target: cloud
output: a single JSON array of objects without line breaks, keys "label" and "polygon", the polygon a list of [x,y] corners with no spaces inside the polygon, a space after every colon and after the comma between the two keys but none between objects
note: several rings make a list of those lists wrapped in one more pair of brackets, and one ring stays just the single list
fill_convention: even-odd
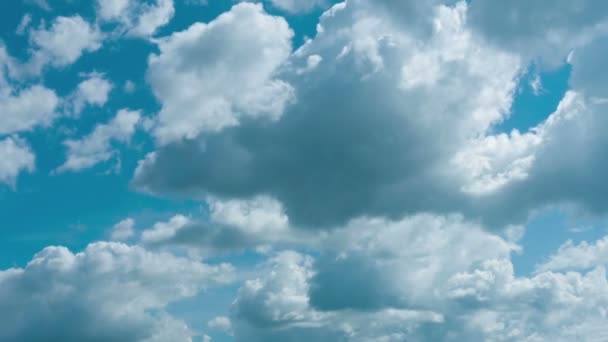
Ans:
[{"label": "cloud", "polygon": [[135,132],[138,123],[142,114],[138,111],[133,111],[126,109],[121,109],[111,121],[105,124],[98,124],[90,134],[78,140],[67,140],[63,143],[67,148],[67,159],[64,164],[57,168],[56,172],[79,171],[92,167],[97,164],[108,160],[118,152],[112,148],[113,141],[125,143],[128,143]]},{"label": "cloud", "polygon": [[148,78],[156,95],[162,104],[154,134],[161,144],[177,141],[183,138],[194,138],[200,133],[219,131],[224,127],[236,125],[242,117],[264,117],[276,121],[293,95],[292,89],[286,82],[273,78],[277,69],[290,54],[292,32],[284,19],[265,14],[261,5],[244,3],[237,5],[208,24],[196,23],[185,30],[159,40],[160,54],[150,56]]},{"label": "cloud", "polygon": [[224,316],[219,316],[214,318],[207,323],[207,326],[211,329],[221,331],[225,333],[231,334],[231,328],[232,330],[231,322],[229,318]]},{"label": "cloud", "polygon": [[591,0],[561,0],[554,2],[549,6],[541,0],[518,0],[507,3],[496,4],[480,1],[471,3],[468,18],[472,27],[490,42],[525,55],[529,59],[540,58],[551,66],[559,65],[565,60],[570,51],[583,46],[600,34],[605,34],[608,27],[608,5]]},{"label": "cloud", "polygon": [[35,167],[35,157],[27,143],[18,137],[14,136],[15,137],[8,137],[0,140],[0,184],[5,184],[14,187],[19,174],[24,171],[33,172]]},{"label": "cloud", "polygon": [[591,244],[585,241],[576,245],[570,240],[560,246],[557,252],[549,257],[547,261],[541,264],[536,268],[540,271],[571,270],[586,270],[591,269],[597,265],[608,265],[608,236],[600,239]]},{"label": "cloud", "polygon": [[68,114],[72,116],[79,116],[83,109],[89,106],[95,106],[100,107],[106,104],[113,86],[114,85],[101,74],[93,73],[88,75],[86,79],[78,84],[76,89],[67,100],[68,104]]},{"label": "cloud", "polygon": [[116,241],[124,241],[129,239],[135,235],[134,227],[135,225],[135,220],[131,218],[127,218],[122,220],[113,226],[111,232],[111,240]]},{"label": "cloud", "polygon": [[162,27],[169,23],[175,12],[173,0],[157,0],[150,2],[135,0],[97,0],[97,12],[98,18],[104,22],[119,24],[119,30],[129,36],[140,37],[149,37],[153,35]]},{"label": "cloud", "polygon": [[293,14],[304,13],[309,12],[313,10],[318,7],[325,6],[326,4],[325,0],[270,0],[270,3],[277,8]]},{"label": "cloud", "polygon": [[43,24],[39,28],[30,30],[29,35],[31,54],[31,58],[29,62],[22,66],[20,72],[26,75],[38,75],[46,65],[50,65],[54,67],[65,67],[75,62],[86,52],[96,51],[102,46],[103,36],[99,29],[86,21],[81,17],[77,15],[70,17],[58,17],[53,20],[52,24],[48,27]]},{"label": "cloud", "polygon": [[15,64],[14,60],[8,53],[4,45],[0,42],[0,135],[2,135],[31,130],[35,127],[48,125],[54,119],[56,115],[55,111],[59,103],[59,99],[55,92],[39,84],[24,86],[15,84],[11,74]]},{"label": "cloud", "polygon": [[24,14],[19,24],[16,29],[15,33],[18,35],[23,35],[30,25],[32,20],[32,18],[30,14]]},{"label": "cloud", "polygon": [[2,317],[4,323],[0,328],[0,340],[15,341],[46,341],[49,336],[64,341],[190,341],[193,334],[185,323],[170,316],[165,309],[169,304],[192,296],[207,287],[222,285],[232,280],[234,270],[228,265],[212,266],[162,253],[150,253],[139,247],[113,243],[98,242],[90,245],[82,252],[75,254],[63,247],[47,247],[33,258],[25,268],[15,268],[0,272],[0,311],[7,314]]},{"label": "cloud", "polygon": [[[580,340],[599,341],[608,337],[608,331],[602,323],[606,316],[604,307],[608,300],[608,281],[605,270],[605,260],[596,259],[585,265],[585,271],[566,273],[544,270],[529,276],[515,276],[510,256],[514,246],[508,239],[488,233],[479,227],[453,218],[419,215],[400,222],[388,222],[374,219],[351,224],[332,251],[328,248],[317,257],[289,251],[279,253],[261,266],[260,275],[246,282],[239,291],[230,313],[236,341],[260,341],[277,340],[306,341],[310,339],[356,341],[474,341],[533,341],[554,340],[559,341]],[[557,252],[567,259],[573,254]],[[599,246],[604,242],[598,241],[592,246]],[[357,224],[366,226],[357,231]]]},{"label": "cloud", "polygon": [[31,130],[35,127],[40,126],[45,126],[51,123],[55,116],[55,110],[59,102],[58,98],[54,91],[40,85],[35,85],[13,92],[9,89],[3,89],[0,85],[0,134],[7,134]]},{"label": "cloud", "polygon": [[[216,132],[205,133],[195,128],[192,122],[205,122],[195,108],[207,108],[194,103],[166,113],[179,113],[179,117],[160,114],[158,136],[164,127],[179,127],[186,141],[167,144],[141,162],[134,177],[134,184],[143,190],[158,194],[180,194],[200,198],[210,194],[220,197],[248,199],[260,195],[269,195],[283,204],[291,221],[298,226],[324,226],[341,225],[353,218],[364,215],[397,217],[419,211],[474,211],[469,199],[460,190],[465,180],[451,165],[451,159],[472,139],[486,134],[493,124],[506,118],[521,67],[519,58],[480,43],[465,27],[466,5],[462,3],[454,7],[439,7],[433,12],[436,24],[430,35],[411,30],[394,20],[385,6],[374,7],[363,0],[337,5],[323,15],[317,37],[295,52],[282,69],[281,76],[294,87],[297,98],[274,123],[242,117],[238,125],[215,119]],[[434,72],[422,78],[416,76],[422,59],[430,59]],[[321,57],[323,62],[307,73],[298,73],[312,55]],[[195,88],[185,79],[182,87],[170,86],[172,91]],[[171,172],[180,164],[180,173]],[[231,79],[243,80],[235,74]]]},{"label": "cloud", "polygon": [[140,238],[142,244],[150,247],[161,248],[183,248],[190,252],[194,252],[202,256],[212,256],[225,255],[273,245],[311,245],[319,240],[316,236],[290,227],[289,221],[280,203],[268,197],[259,197],[249,200],[221,200],[212,198],[208,199],[209,211],[209,219],[198,219],[177,214],[165,222],[158,222],[148,229],[142,231]]}]

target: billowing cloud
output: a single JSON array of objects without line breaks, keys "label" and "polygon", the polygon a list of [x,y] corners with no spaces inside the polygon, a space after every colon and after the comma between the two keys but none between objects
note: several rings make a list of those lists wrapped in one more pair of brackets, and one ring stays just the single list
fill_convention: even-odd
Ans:
[{"label": "billowing cloud", "polygon": [[36,29],[30,31],[29,35],[31,54],[31,58],[29,62],[22,66],[20,73],[31,74],[39,74],[44,67],[48,65],[56,67],[64,67],[73,63],[79,59],[84,53],[94,51],[100,48],[102,44],[103,36],[99,29],[86,21],[81,17],[77,15],[70,17],[58,17],[53,20],[50,26],[47,27],[43,25]]},{"label": "billowing cloud", "polygon": [[7,314],[2,317],[4,323],[0,328],[0,340],[13,341],[46,341],[49,336],[62,341],[190,341],[193,333],[185,323],[169,315],[165,309],[169,304],[194,295],[205,288],[224,284],[232,280],[234,270],[228,265],[212,266],[162,253],[150,253],[139,247],[132,247],[122,244],[101,242],[89,245],[84,251],[75,254],[62,247],[47,247],[30,261],[25,268],[15,268],[0,272],[0,311]]},{"label": "billowing cloud", "polygon": [[133,111],[125,109],[121,109],[111,121],[105,124],[98,124],[90,134],[80,139],[74,140],[66,140],[64,143],[68,150],[66,162],[58,168],[56,172],[74,171],[78,171],[92,167],[97,164],[108,160],[117,153],[112,147],[113,141],[125,143],[128,143],[135,132],[138,123],[142,114],[138,111]]},{"label": "billowing cloud", "polygon": [[148,37],[154,35],[158,29],[169,23],[175,12],[173,0],[156,0],[151,2],[138,0],[97,0],[97,15],[102,22],[119,23],[119,30],[130,36],[143,37]]},{"label": "billowing cloud", "polygon": [[22,172],[27,171],[32,172],[35,167],[35,157],[29,146],[21,139],[17,137],[8,137],[0,140],[0,184],[5,184],[14,187],[19,174]]},{"label": "billowing cloud", "polygon": [[[540,269],[532,276],[515,277],[510,255],[513,245],[508,239],[496,236],[463,222],[454,226],[453,218],[418,216],[401,222],[360,221],[369,229],[347,230],[352,233],[351,239],[339,239],[344,243],[333,252],[316,258],[293,252],[281,252],[262,266],[260,276],[244,283],[232,308],[232,320],[236,341],[261,341],[277,340],[306,341],[310,339],[350,341],[461,341],[465,340],[501,341],[586,340],[593,341],[605,339],[608,333],[603,322],[606,318],[605,306],[608,300],[608,281],[605,270],[605,260],[596,259],[587,264],[584,271],[564,273]],[[562,247],[559,253],[567,259],[572,253],[564,253],[568,247]],[[576,247],[587,251],[589,245]],[[599,241],[592,246],[599,246],[604,243]]]},{"label": "billowing cloud", "polygon": [[[156,193],[177,193],[200,197],[208,194],[224,197],[250,198],[261,194],[273,196],[284,205],[290,220],[299,225],[328,225],[341,224],[355,217],[368,214],[396,216],[421,210],[458,210],[465,201],[458,175],[450,163],[453,156],[472,138],[482,135],[495,123],[501,121],[508,112],[520,67],[517,57],[483,45],[465,27],[466,5],[462,3],[455,7],[437,7],[434,13],[436,22],[431,37],[411,31],[389,19],[380,21],[376,16],[389,15],[383,5],[374,11],[364,0],[336,6],[323,15],[317,37],[293,54],[281,75],[295,88],[297,98],[275,123],[251,119],[213,134],[199,134],[193,122],[203,123],[198,109],[207,108],[209,101],[198,107],[194,104],[171,111],[164,107],[160,115],[160,133],[165,127],[182,127],[188,140],[163,147],[140,164],[133,182],[142,189]],[[299,72],[313,54],[321,58],[316,68],[306,73]],[[195,88],[184,80],[181,87],[171,86],[172,92]],[[256,9],[250,5],[237,10]],[[175,172],[175,165],[181,165],[179,174]],[[419,65],[425,59],[430,65]],[[233,79],[243,80],[234,74]],[[430,71],[421,75],[420,70]]]},{"label": "billowing cloud", "polygon": [[598,265],[608,265],[608,235],[592,243],[584,241],[579,244],[575,244],[570,240],[563,244],[556,253],[550,256],[548,260],[544,262],[537,267],[540,271],[553,270],[586,270],[591,269]]},{"label": "billowing cloud", "polygon": [[234,6],[231,11],[224,13],[208,24],[196,23],[183,32],[178,32],[160,40],[160,54],[150,56],[148,77],[156,95],[163,104],[154,133],[160,144],[178,141],[182,138],[195,138],[201,133],[218,131],[225,127],[236,125],[241,118],[265,117],[276,121],[293,95],[292,88],[285,82],[274,78],[275,72],[290,54],[292,32],[284,19],[267,15],[260,5],[245,3]]}]

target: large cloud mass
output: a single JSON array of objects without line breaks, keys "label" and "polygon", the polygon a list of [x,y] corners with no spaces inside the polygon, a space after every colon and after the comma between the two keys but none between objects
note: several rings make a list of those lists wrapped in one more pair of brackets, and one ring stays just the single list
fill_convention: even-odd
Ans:
[{"label": "large cloud mass", "polygon": [[[36,128],[52,124],[62,106],[72,121],[88,106],[111,106],[112,72],[90,72],[63,101],[38,78],[50,66],[60,69],[76,62],[85,52],[101,49],[103,39],[125,36],[147,38],[150,50],[144,79],[158,102],[157,113],[121,109],[107,122],[91,124],[90,134],[65,139],[66,160],[56,171],[80,171],[116,157],[116,143],[129,143],[141,126],[152,138],[137,146],[156,148],[140,160],[131,183],[139,190],[157,196],[194,199],[201,209],[161,215],[155,202],[114,225],[108,235],[113,240],[136,244],[97,242],[76,255],[63,247],[47,247],[24,267],[0,271],[0,340],[42,341],[50,337],[63,341],[189,341],[195,336],[207,341],[221,333],[240,341],[559,341],[608,341],[608,238],[568,241],[543,260],[529,260],[523,238],[528,218],[542,209],[558,207],[569,219],[572,213],[603,217],[608,213],[606,170],[608,86],[604,57],[608,51],[608,6],[595,0],[558,0],[551,4],[539,0],[487,1],[350,0],[333,5],[319,19],[316,35],[294,49],[293,37],[301,37],[297,19],[267,13],[262,3],[241,2],[205,23],[175,23],[179,30],[168,33],[175,9],[173,0],[97,0],[93,25],[78,15],[59,17],[30,30],[27,21],[19,31],[28,32],[30,61],[21,63],[0,46],[0,183],[13,186],[21,172],[34,170],[35,154],[24,139]],[[538,123],[519,110],[554,90],[544,76],[566,70],[565,92],[558,95]],[[235,270],[220,260],[236,260],[241,283],[214,297],[205,315],[192,314],[202,297],[181,304],[207,287],[224,285],[234,280]],[[309,12],[330,2],[273,0],[265,4],[292,14]],[[514,254],[521,253],[534,270],[527,275],[519,272]],[[216,313],[217,305],[228,291],[235,296],[229,309]],[[128,96],[138,102],[147,86],[141,84]],[[194,330],[206,321],[211,332]]]},{"label": "large cloud mass", "polygon": [[[343,223],[351,217],[370,213],[394,215],[424,209],[441,209],[461,196],[457,185],[450,181],[449,159],[468,139],[484,133],[494,122],[499,122],[508,111],[520,65],[517,57],[480,45],[464,25],[466,7],[463,3],[454,8],[440,7],[435,10],[436,24],[432,37],[417,37],[391,21],[377,20],[364,2],[358,1],[349,6],[337,5],[324,15],[318,36],[295,53],[289,62],[295,72],[285,71],[284,76],[296,89],[297,101],[288,106],[278,121],[272,123],[247,117],[215,134],[186,134],[187,141],[168,145],[147,158],[137,170],[135,183],[142,188],[155,192],[179,193],[197,196],[208,194],[231,197],[250,197],[260,194],[272,195],[284,204],[291,220],[303,225]],[[165,105],[159,121],[169,128],[187,121],[186,130],[195,129],[192,120],[198,109],[174,108]],[[322,58],[315,69],[302,73],[301,68],[312,55]],[[206,81],[208,95],[225,88]],[[182,82],[182,87],[172,87],[182,93],[190,89],[189,83]],[[178,173],[173,171],[174,165],[187,165]],[[151,68],[153,76],[156,65],[153,57]],[[207,101],[199,109],[206,109],[211,102]],[[271,95],[258,91],[259,96]]]},{"label": "large cloud mass", "polygon": [[227,283],[233,278],[233,269],[228,265],[211,266],[165,254],[150,253],[141,248],[114,243],[97,243],[89,245],[83,252],[75,254],[62,247],[48,247],[34,257],[24,269],[16,268],[0,272],[0,310],[4,323],[0,328],[0,341],[46,341],[50,338],[63,341],[191,341],[192,333],[184,323],[170,316],[164,309],[168,304],[194,295],[204,288]]}]

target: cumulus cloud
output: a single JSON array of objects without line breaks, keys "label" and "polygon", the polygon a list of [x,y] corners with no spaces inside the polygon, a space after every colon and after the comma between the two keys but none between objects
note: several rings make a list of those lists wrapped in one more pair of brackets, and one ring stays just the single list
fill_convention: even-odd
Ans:
[{"label": "cumulus cloud", "polygon": [[[454,219],[421,215],[399,222],[382,222],[375,220],[358,223],[369,225],[366,230],[346,230],[353,234],[334,250],[317,258],[294,252],[280,252],[261,267],[261,275],[245,283],[239,291],[231,312],[236,341],[260,341],[277,340],[306,341],[310,339],[356,341],[449,341],[476,340],[484,341],[603,340],[608,334],[602,321],[606,318],[605,304],[608,299],[608,281],[605,270],[605,260],[596,259],[586,265],[586,271],[563,273],[544,269],[531,276],[515,276],[510,256],[514,244],[508,239],[488,233],[466,222],[455,223]],[[560,254],[573,255],[562,247]],[[593,246],[599,246],[604,243],[599,241]],[[588,249],[587,245],[574,248]]]},{"label": "cumulus cloud", "polygon": [[537,267],[539,271],[556,270],[587,270],[599,265],[608,265],[608,235],[592,243],[584,241],[576,245],[570,240],[563,244],[556,253],[550,256],[548,260]]},{"label": "cumulus cloud", "polygon": [[81,17],[77,15],[70,17],[58,17],[53,20],[50,26],[46,27],[43,23],[40,27],[29,32],[29,38],[31,46],[31,60],[22,67],[22,73],[28,74],[39,74],[44,67],[48,65],[56,67],[64,67],[73,63],[79,59],[84,53],[98,50],[102,44],[103,36],[99,29],[86,21]]},{"label": "cumulus cloud", "polygon": [[[281,74],[296,90],[297,101],[287,106],[282,116],[275,123],[249,119],[218,132],[196,136],[200,131],[192,123],[198,112],[193,105],[173,111],[178,117],[160,114],[161,128],[182,126],[189,140],[164,146],[140,163],[133,182],[142,189],[158,194],[177,193],[200,197],[209,194],[224,197],[250,198],[260,194],[271,195],[283,204],[290,219],[298,225],[337,225],[364,214],[396,216],[421,210],[458,210],[466,201],[449,161],[468,140],[481,135],[506,116],[521,67],[518,57],[481,44],[465,27],[466,6],[463,2],[454,7],[437,7],[433,13],[436,23],[430,36],[409,30],[391,18],[385,6],[374,7],[363,0],[336,6],[323,15],[317,37],[293,54]],[[421,79],[417,75],[419,59],[431,60],[433,73]],[[307,73],[299,72],[314,54],[323,61]],[[179,174],[172,172],[175,165],[182,165]],[[238,7],[239,12],[257,7]],[[256,95],[268,95],[258,90]]]},{"label": "cumulus cloud", "polygon": [[130,36],[141,37],[148,37],[154,35],[158,29],[169,23],[175,12],[173,0],[157,0],[150,2],[138,0],[97,0],[97,13],[98,17],[102,22],[119,23],[119,30]]},{"label": "cumulus cloud", "polygon": [[64,164],[57,168],[56,172],[79,171],[90,168],[99,163],[107,161],[118,152],[112,146],[112,142],[128,143],[135,132],[138,123],[142,114],[138,111],[133,111],[126,109],[121,109],[111,121],[105,124],[98,124],[90,134],[80,139],[74,140],[67,140],[63,143],[67,148],[67,159]]},{"label": "cumulus cloud", "polygon": [[68,114],[74,116],[78,116],[86,106],[94,106],[101,107],[108,101],[110,93],[114,85],[101,74],[93,73],[88,75],[86,79],[79,83],[76,90],[71,95],[67,101],[68,103]]},{"label": "cumulus cloud", "polygon": [[15,268],[0,272],[0,311],[8,314],[2,317],[5,323],[0,328],[0,339],[8,341],[45,341],[51,336],[62,341],[190,341],[193,333],[185,323],[169,315],[165,309],[169,304],[194,295],[205,288],[225,284],[233,279],[233,268],[225,264],[212,266],[162,253],[150,253],[139,247],[131,247],[123,244],[99,242],[90,245],[82,252],[75,254],[63,247],[47,247],[30,261],[25,268]]},{"label": "cumulus cloud", "polygon": [[222,14],[208,24],[196,23],[184,31],[175,33],[159,40],[160,54],[150,56],[148,78],[156,95],[163,104],[154,133],[160,144],[178,141],[182,138],[195,138],[199,133],[218,131],[225,127],[236,125],[243,117],[266,117],[270,119],[277,119],[293,95],[292,88],[285,82],[274,78],[275,72],[290,54],[292,32],[284,19],[267,15],[259,4],[242,3],[234,6],[231,11]]},{"label": "cumulus cloud", "polygon": [[14,67],[15,61],[8,53],[4,45],[0,42],[0,135],[9,134],[33,129],[34,127],[47,125],[56,117],[55,112],[59,103],[59,99],[55,92],[39,84],[29,86],[17,87],[11,76],[11,71]]},{"label": "cumulus cloud", "polygon": [[113,226],[110,233],[111,235],[111,240],[116,241],[124,241],[129,239],[135,235],[135,231],[134,228],[135,224],[135,220],[131,218],[127,218],[122,220]]},{"label": "cumulus cloud", "polygon": [[0,134],[7,134],[30,130],[38,126],[45,126],[51,123],[56,115],[55,111],[58,105],[59,100],[55,92],[41,85],[33,85],[33,86],[20,90],[11,91],[11,89],[4,89],[0,85]]},{"label": "cumulus cloud", "polygon": [[14,187],[19,174],[22,172],[27,171],[32,172],[35,167],[35,156],[25,141],[17,137],[8,137],[0,140],[0,184],[5,184]]}]

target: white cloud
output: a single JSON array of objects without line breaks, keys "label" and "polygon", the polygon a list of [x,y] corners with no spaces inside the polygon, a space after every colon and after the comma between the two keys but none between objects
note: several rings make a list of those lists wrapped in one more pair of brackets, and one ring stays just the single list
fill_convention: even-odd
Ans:
[{"label": "white cloud", "polygon": [[102,107],[108,101],[110,93],[114,85],[101,74],[96,73],[92,73],[83,81],[78,84],[77,89],[73,92],[68,100],[69,105],[68,112],[69,115],[76,116],[80,115],[83,109],[88,106],[93,106]]},{"label": "white cloud", "polygon": [[111,239],[114,241],[124,241],[129,239],[135,235],[134,227],[135,223],[135,220],[131,218],[126,218],[113,226],[111,232]]},{"label": "white cloud", "polygon": [[130,36],[141,37],[148,37],[153,35],[162,27],[169,23],[175,12],[173,0],[156,0],[153,2],[148,2],[137,0],[97,0],[97,12],[98,16],[102,21],[109,22],[114,22],[120,24],[120,30]]},{"label": "white cloud", "polygon": [[221,285],[232,281],[234,272],[231,266],[223,264],[212,266],[162,253],[150,253],[139,247],[131,247],[123,244],[99,242],[90,245],[82,252],[75,254],[63,247],[48,247],[34,257],[25,268],[15,268],[0,272],[0,312],[7,313],[1,317],[4,323],[0,327],[0,340],[13,341],[43,341],[49,336],[62,341],[191,341],[193,333],[185,323],[169,315],[165,309],[171,303],[193,296],[205,288]]},{"label": "white cloud", "polygon": [[0,140],[0,184],[5,184],[14,187],[19,174],[22,172],[27,171],[31,172],[34,171],[35,165],[35,157],[27,143],[18,137],[8,137]]},{"label": "white cloud", "polygon": [[78,15],[70,17],[56,17],[48,28],[44,26],[31,30],[29,36],[32,52],[31,60],[22,68],[26,68],[21,72],[39,74],[46,65],[50,65],[56,67],[64,67],[73,63],[79,59],[86,52],[90,52],[99,49],[102,45],[103,36],[97,27],[90,24]]},{"label": "white cloud", "polygon": [[163,105],[154,134],[162,145],[183,138],[193,139],[201,132],[217,132],[225,127],[236,125],[241,117],[266,117],[276,120],[293,96],[292,88],[286,83],[273,77],[277,70],[290,54],[292,32],[283,18],[266,15],[261,5],[243,3],[237,5],[208,24],[195,23],[186,30],[159,40],[160,55],[150,56],[148,78],[156,95]]},{"label": "white cloud", "polygon": [[59,103],[59,99],[55,92],[39,84],[28,86],[14,84],[14,80],[10,76],[12,70],[14,70],[15,62],[13,58],[8,54],[4,45],[0,42],[0,135],[2,135],[31,130],[36,127],[48,125],[54,119],[56,115],[55,111]]},{"label": "white cloud", "polygon": [[576,245],[572,241],[568,241],[560,247],[557,253],[550,256],[548,260],[537,267],[538,271],[573,270],[587,270],[599,265],[608,266],[608,235],[592,243],[584,241]]},{"label": "white cloud", "polygon": [[231,327],[231,322],[229,318],[224,316],[219,316],[214,318],[207,323],[207,326],[211,329],[217,330],[226,333],[231,334],[232,326]]},{"label": "white cloud", "polygon": [[[464,222],[454,225],[454,219],[421,215],[406,219],[402,222],[359,221],[366,228],[356,229],[357,223],[352,224],[331,253],[326,248],[315,261],[309,256],[293,252],[279,253],[264,264],[260,270],[261,274],[242,286],[234,303],[231,316],[236,341],[259,341],[276,340],[307,341],[311,339],[357,341],[523,341],[601,341],[608,336],[604,321],[607,317],[608,289],[604,258],[596,258],[584,263],[583,268],[590,271],[565,273],[543,270],[531,276],[515,276],[510,256],[511,242]],[[598,254],[596,248],[606,243],[603,239],[593,244],[576,246],[567,245],[558,252],[565,260],[580,261],[580,254]],[[565,249],[578,249],[577,254]]]},{"label": "white cloud", "polygon": [[39,126],[46,126],[56,117],[55,113],[59,100],[55,92],[40,85],[35,85],[19,91],[11,92],[7,89],[3,89],[0,85],[0,134],[8,134],[16,132],[27,131]]},{"label": "white cloud", "polygon": [[208,199],[209,211],[209,218],[204,220],[177,214],[165,222],[158,222],[142,232],[140,239],[143,244],[150,247],[180,248],[203,257],[214,257],[254,249],[265,249],[270,246],[315,246],[323,236],[319,234],[313,234],[290,227],[289,221],[282,205],[272,198],[260,196],[249,200],[221,200],[214,198]]},{"label": "white cloud", "polygon": [[56,172],[78,171],[92,167],[97,164],[108,160],[118,152],[112,148],[112,142],[128,143],[135,132],[138,123],[142,114],[138,111],[133,111],[125,109],[121,109],[111,121],[106,124],[98,124],[90,134],[78,140],[66,140],[64,143],[67,148],[67,159],[64,164],[57,168]]}]

